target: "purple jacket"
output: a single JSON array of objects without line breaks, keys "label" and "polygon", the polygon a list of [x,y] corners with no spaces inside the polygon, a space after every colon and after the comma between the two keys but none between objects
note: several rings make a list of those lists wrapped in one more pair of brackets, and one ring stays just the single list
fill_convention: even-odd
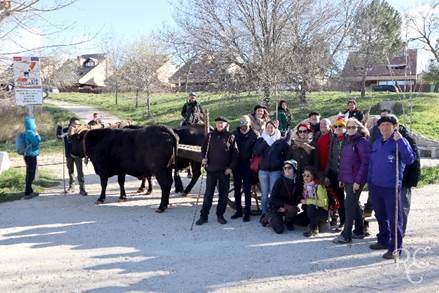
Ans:
[{"label": "purple jacket", "polygon": [[361,134],[357,134],[353,136],[348,136],[347,143],[344,145],[342,153],[340,166],[338,180],[344,183],[352,183],[363,184],[367,182],[368,172],[368,167],[370,151],[369,144],[368,140],[360,135]]}]

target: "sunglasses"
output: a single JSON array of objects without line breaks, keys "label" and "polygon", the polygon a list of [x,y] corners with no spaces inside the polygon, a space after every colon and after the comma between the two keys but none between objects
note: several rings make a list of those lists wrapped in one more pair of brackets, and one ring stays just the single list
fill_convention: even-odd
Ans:
[{"label": "sunglasses", "polygon": [[343,128],[346,126],[340,125],[335,125],[334,128]]},{"label": "sunglasses", "polygon": [[285,170],[290,170],[293,168],[290,166],[286,166],[282,168]]},{"label": "sunglasses", "polygon": [[306,130],[298,130],[298,133],[308,133],[308,131]]},{"label": "sunglasses", "polygon": [[350,129],[352,130],[357,129],[357,126],[349,126],[345,128]]}]

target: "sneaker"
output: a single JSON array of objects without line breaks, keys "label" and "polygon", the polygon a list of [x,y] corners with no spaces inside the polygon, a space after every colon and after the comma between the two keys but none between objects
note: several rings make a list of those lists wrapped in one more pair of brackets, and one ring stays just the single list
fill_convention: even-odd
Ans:
[{"label": "sneaker", "polygon": [[249,213],[245,213],[243,217],[243,222],[249,222],[250,220],[250,214]]},{"label": "sneaker", "polygon": [[196,221],[196,225],[202,225],[208,222],[208,219],[203,217],[201,217]]},{"label": "sneaker", "polygon": [[80,195],[85,196],[89,195],[88,194],[83,188],[81,191],[80,189]]},{"label": "sneaker", "polygon": [[310,230],[306,231],[302,234],[306,237],[309,237],[310,238],[314,237],[318,235],[318,231],[316,230]]},{"label": "sneaker", "polygon": [[31,199],[39,195],[38,193],[33,192],[31,193],[26,195],[25,194],[23,198],[26,200]]},{"label": "sneaker", "polygon": [[338,244],[347,244],[352,242],[352,240],[345,239],[342,235],[339,235],[339,236],[334,239],[333,238],[333,243]]},{"label": "sneaker", "polygon": [[242,212],[235,212],[231,217],[231,219],[237,219],[241,217],[242,217]]},{"label": "sneaker", "polygon": [[227,223],[227,222],[224,218],[223,216],[218,216],[217,219],[218,223],[222,224],[223,225]]},{"label": "sneaker", "polygon": [[382,257],[385,259],[390,259],[388,260],[393,259],[395,258],[395,257],[393,253],[393,252],[388,250],[384,255],[383,253]]},{"label": "sneaker", "polygon": [[352,233],[352,238],[355,239],[364,239],[366,237],[365,234],[362,234]]},{"label": "sneaker", "polygon": [[369,247],[370,249],[375,250],[388,250],[388,246],[382,244],[377,242],[378,243],[371,244]]}]

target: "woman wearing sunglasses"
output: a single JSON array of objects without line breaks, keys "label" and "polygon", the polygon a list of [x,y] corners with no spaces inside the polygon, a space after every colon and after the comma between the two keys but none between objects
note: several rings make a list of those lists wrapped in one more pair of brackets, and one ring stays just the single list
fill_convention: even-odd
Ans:
[{"label": "woman wearing sunglasses", "polygon": [[[367,180],[369,156],[370,152],[368,140],[369,132],[356,118],[349,118],[346,125],[348,138],[343,148],[340,165],[338,178],[340,187],[344,187],[346,193],[345,206],[344,204],[346,218],[344,228],[341,234],[333,242],[339,244],[350,243],[353,239],[360,239],[364,238],[363,212],[359,200],[362,191]],[[352,233],[352,228],[355,221],[355,228]]]},{"label": "woman wearing sunglasses", "polygon": [[283,233],[285,225],[288,230],[294,230],[294,219],[300,209],[296,206],[299,204],[301,194],[300,194],[297,181],[298,177],[297,172],[297,162],[293,160],[289,160],[284,162],[283,161],[282,173],[281,177],[277,179],[273,187],[270,199],[270,211],[268,217],[268,221],[275,232],[279,234]]}]

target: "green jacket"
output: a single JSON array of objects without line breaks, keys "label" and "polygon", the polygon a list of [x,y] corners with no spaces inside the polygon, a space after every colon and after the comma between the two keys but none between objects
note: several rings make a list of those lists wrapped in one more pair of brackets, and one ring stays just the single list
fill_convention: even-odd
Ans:
[{"label": "green jacket", "polygon": [[306,204],[309,205],[314,205],[318,207],[320,207],[326,210],[328,210],[329,205],[328,201],[328,197],[327,192],[325,187],[319,184],[318,186],[317,184],[317,190],[316,194],[317,194],[316,198],[307,198],[306,200]]},{"label": "green jacket", "polygon": [[279,110],[278,113],[279,126],[279,130],[282,132],[284,132],[289,129],[290,123],[289,119],[288,114],[284,111]]}]

